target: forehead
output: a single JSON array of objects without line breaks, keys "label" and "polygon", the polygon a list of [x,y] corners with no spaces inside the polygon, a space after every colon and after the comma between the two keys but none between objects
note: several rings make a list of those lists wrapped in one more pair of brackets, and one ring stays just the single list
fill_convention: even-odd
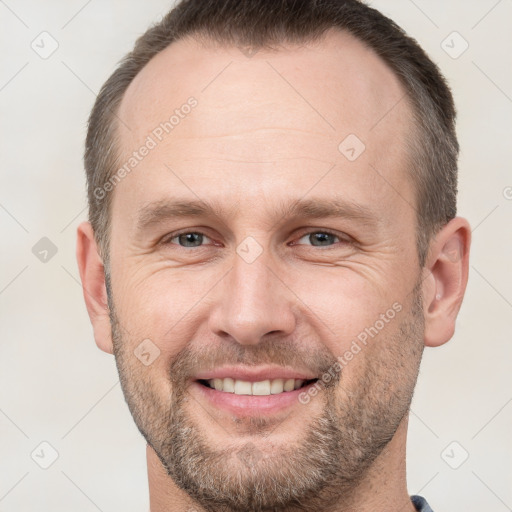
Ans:
[{"label": "forehead", "polygon": [[[114,197],[123,194],[126,202],[136,207],[151,200],[155,194],[171,194],[177,185],[186,192],[176,175],[184,177],[189,189],[205,195],[216,195],[215,199],[240,200],[243,194],[254,199],[286,188],[290,196],[301,195],[333,165],[342,172],[331,173],[325,183],[327,193],[334,186],[346,187],[352,198],[384,208],[403,194],[412,201],[412,190],[406,172],[407,161],[406,140],[412,129],[411,107],[398,78],[376,54],[350,35],[337,31],[330,31],[318,42],[301,45],[285,45],[274,50],[261,50],[250,56],[239,48],[214,44],[203,45],[191,37],[178,41],[154,57],[135,78],[125,93],[119,109],[119,150],[122,162],[127,162],[131,154],[143,145],[149,135],[157,144],[137,165],[137,170],[116,187]],[[180,108],[193,96],[197,105],[185,115]],[[363,154],[356,160],[350,159],[352,149]],[[169,128],[169,121],[175,112],[176,124]]]},{"label": "forehead", "polygon": [[[250,57],[242,49],[213,42],[203,44],[191,37],[177,41],[155,56],[134,79],[126,91],[120,106],[119,115],[127,124],[135,137],[144,133],[183,100],[193,94],[200,96],[202,113],[221,108],[223,116],[213,125],[202,125],[204,134],[220,132],[238,113],[236,108],[242,101],[248,115],[262,106],[295,107],[296,113],[308,117],[313,126],[341,129],[348,124],[355,129],[360,127],[362,133],[372,127],[379,113],[383,115],[404,96],[405,92],[396,75],[373,51],[349,34],[336,30],[329,30],[320,40],[302,45],[285,44],[273,50],[260,50]],[[272,116],[271,109],[266,108],[257,115],[261,125]],[[396,110],[396,114],[404,114],[409,108],[405,100]]]}]

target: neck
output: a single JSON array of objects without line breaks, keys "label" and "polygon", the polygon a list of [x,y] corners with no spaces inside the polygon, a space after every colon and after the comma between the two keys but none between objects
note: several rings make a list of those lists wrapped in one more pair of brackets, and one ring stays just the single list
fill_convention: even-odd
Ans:
[{"label": "neck", "polygon": [[[411,503],[406,484],[406,444],[408,417],[406,416],[402,421],[395,435],[372,465],[362,482],[353,491],[350,496],[344,497],[342,501],[323,508],[324,512],[370,512],[376,510],[383,512],[415,512],[415,508]],[[173,480],[168,476],[158,457],[152,448],[148,444],[146,452],[147,458],[148,476],[150,503],[150,512],[207,512],[203,508],[191,499],[184,491],[177,487]]]}]

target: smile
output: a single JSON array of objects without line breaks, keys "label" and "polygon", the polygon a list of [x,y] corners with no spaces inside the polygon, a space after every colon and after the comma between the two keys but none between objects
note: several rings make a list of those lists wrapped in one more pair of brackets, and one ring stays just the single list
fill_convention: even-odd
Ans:
[{"label": "smile", "polygon": [[217,378],[197,381],[203,385],[224,393],[232,393],[238,395],[264,396],[273,395],[294,391],[306,386],[319,379],[303,380],[305,379],[282,379],[264,380],[256,382],[247,381],[226,377],[228,378]]},{"label": "smile", "polygon": [[299,379],[276,379],[252,382],[229,378],[218,379],[198,380],[192,382],[190,390],[197,397],[200,402],[205,402],[210,407],[218,411],[224,411],[237,417],[264,416],[270,416],[281,412],[294,405],[302,405],[300,401],[300,395],[307,392],[310,387],[315,385],[318,379],[307,380]]}]

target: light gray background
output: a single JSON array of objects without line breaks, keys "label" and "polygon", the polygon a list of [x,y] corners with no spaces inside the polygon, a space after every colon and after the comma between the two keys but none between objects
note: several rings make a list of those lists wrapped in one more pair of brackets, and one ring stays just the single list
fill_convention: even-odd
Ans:
[{"label": "light gray background", "polygon": [[[145,442],[136,429],[121,392],[113,358],[95,347],[82,295],[75,258],[76,225],[86,218],[85,182],[82,159],[86,120],[100,87],[148,24],[159,20],[172,3],[166,0],[126,1],[89,0],[58,1],[0,0],[0,29],[2,64],[0,70],[1,169],[0,218],[2,242],[0,286],[1,330],[0,357],[0,511],[148,511]],[[425,495],[436,512],[463,510],[471,512],[512,510],[512,412],[511,359],[512,277],[510,266],[512,247],[512,193],[511,152],[512,76],[510,63],[512,4],[511,0],[382,0],[371,2],[415,37],[446,75],[453,89],[459,114],[458,132],[461,145],[459,215],[469,218],[473,231],[469,284],[454,338],[443,347],[426,350],[411,415],[408,448],[408,491]],[[48,237],[59,251],[43,263],[31,250],[42,237]],[[42,52],[51,49],[49,36],[39,36],[45,30],[58,42],[58,49],[44,60],[31,47],[32,42]],[[59,455],[47,470],[37,465],[51,462],[52,451],[40,442],[47,441]],[[470,45],[467,50],[455,59],[465,43],[454,30]],[[462,463],[466,450],[470,457],[457,469],[451,468]]]}]

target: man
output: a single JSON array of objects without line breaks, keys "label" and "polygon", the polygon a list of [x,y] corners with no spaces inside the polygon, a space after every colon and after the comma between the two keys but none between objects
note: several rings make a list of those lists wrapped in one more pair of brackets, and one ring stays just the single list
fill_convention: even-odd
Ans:
[{"label": "man", "polygon": [[146,440],[151,511],[310,511],[343,512],[432,510],[423,497],[409,495],[406,484],[405,453],[408,414],[424,346],[439,346],[451,338],[467,282],[470,232],[467,220],[456,216],[457,152],[453,99],[439,71],[419,47],[389,19],[356,0],[292,1],[236,0],[181,1],[161,22],[147,31],[102,88],[90,117],[85,158],[91,219],[78,227],[77,255],[86,302],[98,347],[114,354],[125,397],[137,426]]}]

